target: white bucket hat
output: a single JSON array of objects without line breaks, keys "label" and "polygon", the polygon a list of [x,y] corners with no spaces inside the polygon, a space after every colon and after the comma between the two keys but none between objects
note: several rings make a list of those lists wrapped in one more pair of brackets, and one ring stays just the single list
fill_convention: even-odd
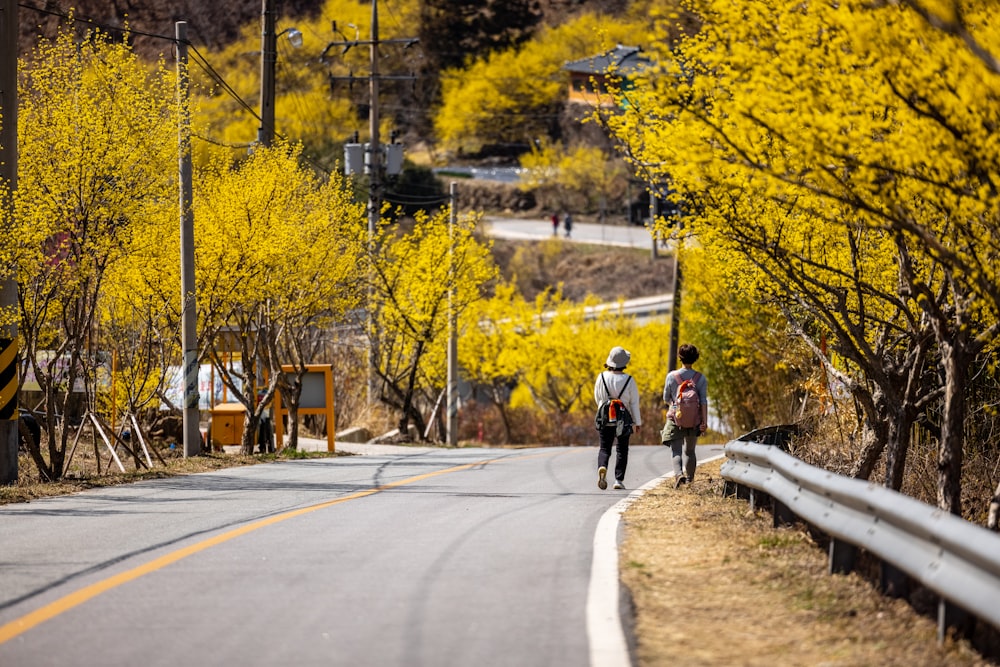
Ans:
[{"label": "white bucket hat", "polygon": [[623,370],[628,364],[630,360],[630,352],[619,346],[612,348],[607,359],[606,364],[607,367],[613,370]]}]

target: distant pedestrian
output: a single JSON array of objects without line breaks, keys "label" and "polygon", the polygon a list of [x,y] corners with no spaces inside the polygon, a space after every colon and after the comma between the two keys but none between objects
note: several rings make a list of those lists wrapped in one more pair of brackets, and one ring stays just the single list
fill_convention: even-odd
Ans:
[{"label": "distant pedestrian", "polygon": [[[630,360],[630,352],[616,345],[610,352],[605,365],[606,370],[600,373],[595,381],[594,397],[598,407],[597,425],[599,432],[598,487],[603,490],[607,488],[606,478],[612,446],[617,440],[614,489],[624,489],[624,479],[628,461],[629,439],[633,430],[638,431],[641,425],[641,419],[638,390],[634,379],[624,371]],[[615,423],[610,423],[602,419],[605,407],[613,399],[618,399],[624,404],[625,414],[615,414]]]},{"label": "distant pedestrian", "polygon": [[558,232],[560,223],[558,213],[553,213],[551,217],[551,221],[553,229],[553,236],[558,236]]},{"label": "distant pedestrian", "polygon": [[571,213],[567,212],[564,217],[564,224],[565,234],[566,238],[570,238],[571,234],[572,226],[572,218]]},{"label": "distant pedestrian", "polygon": [[707,428],[707,378],[692,367],[701,354],[694,345],[682,344],[677,352],[683,368],[667,373],[663,393],[663,400],[668,406],[666,422],[661,433],[661,442],[671,447],[676,489],[693,481],[697,465],[695,449],[698,437],[704,434]]}]

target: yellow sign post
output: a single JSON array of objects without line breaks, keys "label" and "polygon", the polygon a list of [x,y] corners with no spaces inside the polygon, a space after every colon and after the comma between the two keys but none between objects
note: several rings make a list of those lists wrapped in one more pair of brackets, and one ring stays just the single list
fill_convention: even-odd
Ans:
[{"label": "yellow sign post", "polygon": [[[320,414],[326,417],[327,452],[335,452],[335,424],[332,364],[306,365],[306,373],[303,377],[303,381],[298,410],[298,414]],[[275,392],[274,402],[275,408],[274,423],[276,444],[279,451],[284,447],[283,435],[284,431],[283,419],[289,412],[283,403],[280,389]],[[289,365],[282,365],[283,373],[296,373],[296,367]]]}]

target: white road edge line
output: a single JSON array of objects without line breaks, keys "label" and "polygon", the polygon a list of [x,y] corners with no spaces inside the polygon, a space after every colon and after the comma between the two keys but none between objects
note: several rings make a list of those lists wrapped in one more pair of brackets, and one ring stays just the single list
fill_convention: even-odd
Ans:
[{"label": "white road edge line", "polygon": [[[593,556],[586,612],[587,631],[590,649],[590,667],[631,667],[631,661],[620,614],[618,543],[618,529],[622,515],[630,505],[647,491],[658,486],[665,480],[674,476],[672,471],[634,490],[604,513],[598,523],[593,542]],[[700,460],[698,465],[726,457],[724,453]]]}]

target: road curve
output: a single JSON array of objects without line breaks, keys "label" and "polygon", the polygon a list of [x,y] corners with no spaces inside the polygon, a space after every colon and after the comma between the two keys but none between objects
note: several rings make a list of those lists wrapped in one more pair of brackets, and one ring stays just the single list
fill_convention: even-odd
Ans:
[{"label": "road curve", "polygon": [[648,229],[643,226],[615,224],[574,223],[569,239],[565,235],[565,231],[560,227],[558,234],[553,234],[551,222],[543,219],[523,219],[488,216],[483,220],[487,234],[493,237],[514,240],[542,240],[548,238],[557,238],[564,241],[598,245],[652,249],[652,238]]}]

